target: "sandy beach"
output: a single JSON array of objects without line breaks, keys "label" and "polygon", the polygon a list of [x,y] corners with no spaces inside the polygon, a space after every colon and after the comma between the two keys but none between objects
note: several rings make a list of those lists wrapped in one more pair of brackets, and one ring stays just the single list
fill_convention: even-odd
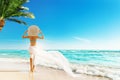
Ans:
[{"label": "sandy beach", "polygon": [[110,80],[110,79],[103,77],[98,76],[94,76],[83,74],[76,74],[80,76],[76,78],[74,78],[66,74],[64,71],[55,69],[54,68],[50,68],[41,66],[37,66],[34,72],[35,73],[29,72],[29,63],[17,62],[8,62],[7,60],[5,61],[0,61],[0,66],[1,64],[0,69],[0,80]]}]

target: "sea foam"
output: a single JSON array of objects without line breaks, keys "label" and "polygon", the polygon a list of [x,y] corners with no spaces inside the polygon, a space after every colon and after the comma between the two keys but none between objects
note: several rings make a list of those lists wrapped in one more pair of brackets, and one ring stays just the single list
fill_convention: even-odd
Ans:
[{"label": "sea foam", "polygon": [[[79,51],[73,50],[57,50],[59,54],[60,52],[69,60],[70,63],[70,66],[73,72],[79,74],[85,74],[94,76],[98,76],[107,77],[113,80],[120,80],[120,60],[119,55],[120,57],[120,51],[85,51],[87,50],[83,51],[77,50]],[[5,52],[7,51],[1,51],[0,54],[1,52],[0,56],[1,55],[0,61],[4,61],[17,62],[29,62],[29,58],[28,57],[29,53],[27,51],[23,51],[19,50],[21,51],[16,50],[18,51],[14,51],[10,52],[10,51]],[[51,67],[57,69],[62,69],[61,66],[59,66],[53,63],[54,64],[45,63],[40,60],[38,66],[40,65],[48,67]],[[8,57],[6,58],[1,58],[3,57]],[[26,57],[27,59],[27,60],[25,59]],[[11,58],[14,57],[16,58]],[[19,53],[19,57],[18,55]],[[22,54],[22,58],[21,56]],[[17,56],[14,56],[15,55]]]}]

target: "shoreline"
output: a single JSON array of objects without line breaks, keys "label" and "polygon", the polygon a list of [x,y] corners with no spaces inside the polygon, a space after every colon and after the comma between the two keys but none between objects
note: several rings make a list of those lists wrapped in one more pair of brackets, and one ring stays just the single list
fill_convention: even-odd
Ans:
[{"label": "shoreline", "polygon": [[62,70],[48,67],[41,66],[37,66],[35,69],[35,72],[34,73],[30,73],[29,70],[29,63],[27,62],[28,63],[24,62],[18,62],[14,61],[16,62],[11,62],[8,60],[9,61],[5,60],[7,61],[0,61],[0,64],[3,66],[0,66],[0,80],[27,80],[25,79],[30,80],[110,80],[109,78],[98,76],[89,75],[85,74],[76,74],[80,76],[76,78],[74,78],[72,77],[67,74]]}]

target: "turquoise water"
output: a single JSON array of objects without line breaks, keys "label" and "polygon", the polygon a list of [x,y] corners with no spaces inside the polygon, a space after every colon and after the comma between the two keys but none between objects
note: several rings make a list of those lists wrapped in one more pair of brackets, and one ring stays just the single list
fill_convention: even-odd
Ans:
[{"label": "turquoise water", "polygon": [[61,54],[62,52],[64,56],[65,55],[70,61],[74,63],[87,64],[96,65],[100,65],[114,67],[120,67],[120,51],[115,51],[101,50],[60,50]]},{"label": "turquoise water", "polygon": [[[70,64],[71,68],[77,72],[77,73],[90,75],[99,76],[107,77],[113,80],[120,80],[120,51],[116,51],[102,50],[55,50],[53,51],[57,51],[64,55],[71,63]],[[25,59],[29,59],[29,52],[26,50],[0,50],[0,58],[4,59],[5,58],[14,58],[16,59],[12,59],[12,60],[16,60],[17,57],[18,60],[18,58],[23,59],[23,58]],[[50,67],[49,66],[48,64],[46,65],[46,64],[44,65]],[[54,65],[51,65],[51,67],[54,67]],[[56,67],[59,68],[59,66]],[[39,64],[42,65],[44,64]],[[47,51],[49,51],[48,49]],[[6,59],[8,60],[10,59]]]},{"label": "turquoise water", "polygon": [[26,50],[0,50],[0,58],[29,58],[29,52]]},{"label": "turquoise water", "polygon": [[[105,50],[107,51],[103,50],[98,51],[96,50],[97,51],[93,50],[95,51],[91,50],[56,50],[62,53],[70,62],[74,63],[85,64],[98,65],[111,66],[116,67],[120,67],[120,51],[109,51]],[[26,50],[0,50],[0,58],[24,58],[28,59],[29,57],[29,52]]]}]

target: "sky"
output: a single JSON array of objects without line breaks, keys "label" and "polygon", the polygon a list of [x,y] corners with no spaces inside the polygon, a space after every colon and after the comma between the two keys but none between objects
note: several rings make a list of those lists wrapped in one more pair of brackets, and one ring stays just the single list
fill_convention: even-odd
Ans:
[{"label": "sky", "polygon": [[14,22],[6,21],[6,23],[3,29],[0,33],[0,49],[27,49],[29,46],[29,40],[27,39],[22,39],[22,36],[24,32],[28,27],[32,25],[36,25],[39,26],[43,33],[46,39],[42,40],[38,40],[38,44],[41,48],[48,49],[101,49],[116,50],[120,50],[120,0],[30,0],[30,2],[29,2],[24,5],[25,7],[29,7],[29,11],[35,14],[35,19],[24,18],[20,18],[23,20],[27,22],[28,24],[27,26],[19,24]]}]

